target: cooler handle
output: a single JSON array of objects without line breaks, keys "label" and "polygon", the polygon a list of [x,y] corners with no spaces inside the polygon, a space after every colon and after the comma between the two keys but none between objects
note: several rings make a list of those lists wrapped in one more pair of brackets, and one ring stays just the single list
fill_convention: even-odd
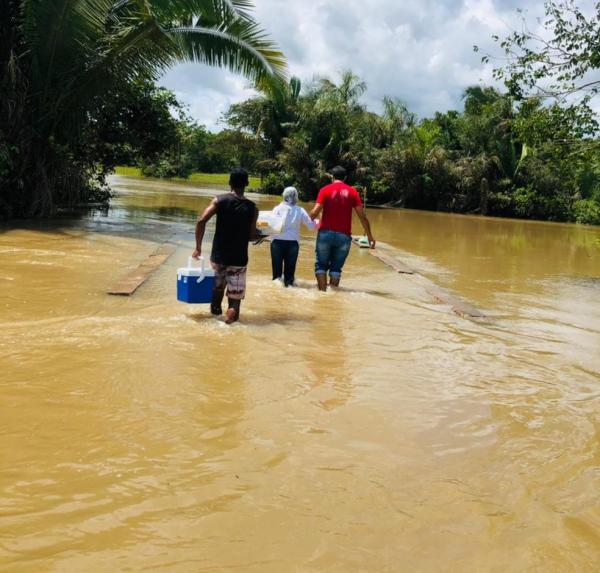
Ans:
[{"label": "cooler handle", "polygon": [[[195,259],[194,258],[190,256],[188,259],[188,268],[194,268],[194,267],[193,263]],[[201,264],[201,269],[204,273],[205,263],[204,258],[202,255],[199,259],[199,260]]]},{"label": "cooler handle", "polygon": [[[197,283],[201,283],[204,278],[205,272],[205,261],[203,255],[199,258],[201,266],[202,276],[197,278]],[[190,256],[188,259],[188,268],[194,268],[193,263],[195,259],[194,258]]]}]

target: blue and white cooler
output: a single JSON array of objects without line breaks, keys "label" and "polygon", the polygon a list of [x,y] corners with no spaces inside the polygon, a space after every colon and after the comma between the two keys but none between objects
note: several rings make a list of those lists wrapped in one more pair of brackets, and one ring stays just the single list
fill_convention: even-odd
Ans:
[{"label": "blue and white cooler", "polygon": [[205,268],[205,262],[203,257],[200,258],[200,267],[193,267],[194,258],[189,257],[187,268],[179,268],[177,272],[177,300],[183,302],[190,304],[207,304],[211,302],[212,294],[215,282],[214,271],[210,268]]}]

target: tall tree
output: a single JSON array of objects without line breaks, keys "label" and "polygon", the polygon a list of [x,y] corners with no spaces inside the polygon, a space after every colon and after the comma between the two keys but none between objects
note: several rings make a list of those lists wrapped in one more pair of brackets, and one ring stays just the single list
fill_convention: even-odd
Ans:
[{"label": "tall tree", "polygon": [[301,90],[301,83],[298,78],[292,77],[289,82],[276,82],[263,87],[262,94],[237,104],[233,104],[224,115],[224,119],[229,126],[235,129],[246,131],[267,142],[271,158],[283,148],[283,139],[288,136],[291,129],[297,124],[297,106]]},{"label": "tall tree", "polygon": [[[544,4],[545,15],[539,22],[541,26],[540,31],[532,31],[524,17],[521,30],[513,32],[505,38],[493,36],[505,53],[505,62],[494,70],[495,77],[505,82],[510,95],[519,101],[531,97],[550,101],[557,105],[555,112],[564,110],[565,119],[582,135],[594,135],[599,126],[594,110],[597,106],[597,97],[600,92],[600,82],[597,71],[600,67],[600,3],[596,3],[589,13],[578,6],[574,0],[547,0]],[[487,63],[491,59],[487,55],[481,59]]]}]

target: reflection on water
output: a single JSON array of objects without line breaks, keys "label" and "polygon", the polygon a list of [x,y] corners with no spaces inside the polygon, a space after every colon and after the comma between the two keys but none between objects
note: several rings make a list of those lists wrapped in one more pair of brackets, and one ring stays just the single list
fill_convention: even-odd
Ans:
[{"label": "reflection on water", "polygon": [[[174,301],[175,272],[192,250],[194,220],[212,195],[188,187],[119,179],[120,194],[108,214],[97,212],[80,221],[35,224],[0,231],[0,357],[0,571],[259,571],[596,571],[600,552],[599,471],[600,329],[600,229],[400,211],[370,210],[377,238],[396,248],[410,265],[484,308],[495,320],[487,325],[466,321],[447,312],[409,278],[391,272],[364,251],[353,250],[340,292],[321,294],[312,287],[313,243],[310,234],[302,241],[299,265],[300,289],[285,289],[270,281],[268,247],[253,247],[242,323],[233,327]],[[132,298],[111,298],[105,290],[167,240],[180,244],[176,253]],[[275,199],[259,198],[262,209]]]}]

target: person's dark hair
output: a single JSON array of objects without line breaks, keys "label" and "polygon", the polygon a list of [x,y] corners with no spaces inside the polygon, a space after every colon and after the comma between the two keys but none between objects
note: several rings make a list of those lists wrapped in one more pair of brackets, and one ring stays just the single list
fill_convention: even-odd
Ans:
[{"label": "person's dark hair", "polygon": [[248,172],[245,169],[239,168],[235,169],[230,173],[229,184],[232,189],[243,189],[248,186],[249,182]]},{"label": "person's dark hair", "polygon": [[343,181],[346,179],[347,173],[345,168],[341,166],[335,166],[330,172],[334,179],[338,180]]}]

